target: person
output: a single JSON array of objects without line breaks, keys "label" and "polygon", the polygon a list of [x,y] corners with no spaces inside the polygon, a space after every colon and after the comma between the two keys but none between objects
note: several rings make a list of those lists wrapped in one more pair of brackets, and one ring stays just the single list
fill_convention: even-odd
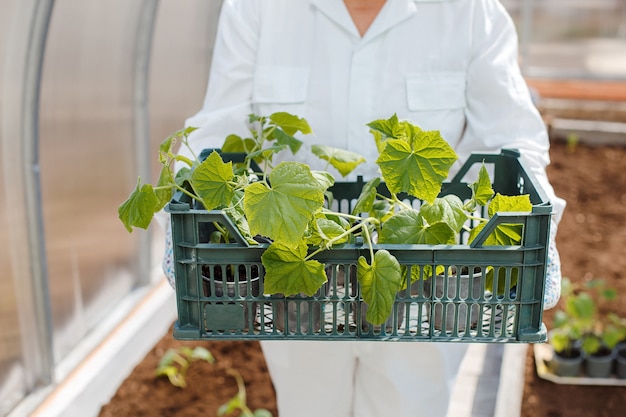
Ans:
[{"label": "person", "polygon": [[[377,176],[375,144],[365,123],[395,114],[427,130],[439,130],[460,157],[449,175],[453,175],[472,152],[491,152],[516,147],[547,193],[555,209],[550,245],[549,276],[545,300],[546,309],[555,305],[560,292],[560,268],[554,237],[565,202],[556,196],[544,171],[549,162],[549,141],[545,127],[518,67],[517,35],[511,19],[498,0],[224,0],[203,108],[184,123],[198,128],[188,138],[195,152],[205,148],[219,148],[229,133],[246,136],[248,114],[268,115],[281,110],[306,118],[316,134],[315,143],[327,144],[359,153],[368,161],[350,175]],[[276,391],[279,417],[445,416],[456,376],[467,345],[459,343],[435,343],[262,341],[262,347]],[[318,170],[326,167],[304,150],[294,157]]]}]

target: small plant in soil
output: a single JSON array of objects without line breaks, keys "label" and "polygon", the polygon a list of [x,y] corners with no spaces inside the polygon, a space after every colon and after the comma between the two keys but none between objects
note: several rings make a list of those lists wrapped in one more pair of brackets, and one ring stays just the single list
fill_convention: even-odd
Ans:
[{"label": "small plant in soil", "polygon": [[244,380],[239,372],[233,369],[228,369],[227,373],[234,378],[237,384],[238,391],[231,399],[220,407],[217,413],[218,417],[227,416],[235,412],[239,411],[241,416],[246,417],[272,417],[272,413],[265,409],[257,409],[253,411],[247,406],[247,398]]},{"label": "small plant in soil", "polygon": [[[233,221],[242,237],[251,245],[257,245],[261,238],[269,243],[261,258],[265,270],[264,289],[267,294],[315,294],[327,280],[325,265],[314,259],[319,253],[360,238],[369,250],[369,257],[360,256],[357,263],[357,277],[364,301],[368,304],[367,321],[381,325],[391,313],[396,294],[414,281],[440,272],[427,267],[421,272],[414,268],[410,274],[387,249],[374,249],[374,244],[415,244],[438,245],[462,244],[460,235],[467,232],[470,243],[489,220],[474,215],[479,207],[487,205],[489,217],[502,211],[529,212],[532,208],[528,195],[514,196],[495,195],[486,168],[482,167],[477,181],[470,185],[472,196],[466,203],[453,194],[439,197],[443,183],[458,156],[438,131],[426,131],[407,121],[401,121],[394,115],[388,119],[375,120],[368,124],[379,153],[377,160],[381,175],[366,182],[351,214],[331,210],[332,187],[336,179],[328,170],[314,171],[306,164],[298,162],[272,163],[277,152],[298,153],[303,142],[294,136],[313,133],[307,121],[294,115],[281,112],[266,116],[249,115],[250,137],[227,136],[220,152],[214,150],[204,159],[189,159],[172,151],[178,140],[189,149],[188,136],[195,129],[187,128],[174,133],[161,144],[159,154],[162,169],[156,187],[139,181],[135,189],[119,209],[119,217],[130,232],[133,227],[147,228],[154,214],[162,209],[178,190],[209,210],[220,210]],[[358,154],[315,143],[311,148],[312,152],[345,177],[365,160]],[[485,245],[520,245],[522,229],[520,225],[502,224],[486,240]],[[231,242],[232,238],[224,227],[215,223],[216,232],[210,242]],[[224,161],[222,153],[243,152],[242,162]],[[496,278],[502,283],[497,287],[504,292],[504,276],[495,277],[492,267],[487,274],[488,287]],[[423,202],[418,209],[402,200],[404,194]],[[173,164],[180,161],[186,166],[174,173]],[[517,277],[514,272],[510,285],[515,285]],[[379,191],[383,186],[389,191],[384,194]],[[469,219],[475,226],[468,228]]]},{"label": "small plant in soil", "polygon": [[183,347],[175,349],[168,349],[162,357],[159,362],[155,373],[157,377],[162,376],[166,376],[172,385],[182,388],[187,387],[186,374],[191,364],[199,360],[212,364],[216,361],[211,353],[205,348],[199,346],[194,348],[187,347]]},{"label": "small plant in soil", "polygon": [[[181,388],[187,388],[186,374],[192,363],[201,360],[211,364],[215,362],[213,355],[205,348],[198,346],[194,348],[184,346],[184,347],[168,349],[161,358],[155,371],[156,377],[166,376],[172,385]],[[244,380],[239,372],[229,367],[226,372],[235,379],[237,386],[237,393],[217,410],[217,416],[227,416],[237,411],[244,417],[273,417],[269,410],[259,409],[252,411],[247,405],[247,399]]]}]

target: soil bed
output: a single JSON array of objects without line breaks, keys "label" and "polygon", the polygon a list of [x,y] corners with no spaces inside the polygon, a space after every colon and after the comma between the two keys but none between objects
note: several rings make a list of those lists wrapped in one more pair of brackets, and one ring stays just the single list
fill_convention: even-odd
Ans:
[{"label": "soil bed", "polygon": [[[255,342],[183,342],[174,340],[169,333],[160,341],[122,384],[110,402],[101,409],[100,417],[140,416],[179,417],[215,416],[218,408],[236,393],[236,382],[225,371],[232,366],[241,373],[245,381],[250,409],[266,408],[276,416],[275,395],[259,345]],[[626,149],[611,146],[593,147],[581,144],[569,149],[563,142],[553,141],[551,153],[552,163],[547,171],[557,193],[569,202],[561,223],[557,242],[561,256],[564,276],[578,282],[600,277],[621,294],[626,294],[626,280],[623,276],[626,265]],[[626,404],[626,388],[560,385],[541,379],[536,375],[532,349],[528,349],[522,417],[598,417],[623,415]],[[154,371],[160,358],[169,347],[184,346],[205,346],[217,358],[214,365],[199,362],[192,365],[187,376],[188,386],[185,390],[174,387],[164,378],[154,378]],[[626,304],[621,296],[611,307],[618,313],[626,317]],[[546,311],[544,321],[550,329],[554,310]]]}]

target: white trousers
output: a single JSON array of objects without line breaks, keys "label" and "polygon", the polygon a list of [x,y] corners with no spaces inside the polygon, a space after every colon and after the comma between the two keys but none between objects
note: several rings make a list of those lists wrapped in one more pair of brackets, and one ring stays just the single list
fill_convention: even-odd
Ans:
[{"label": "white trousers", "polygon": [[262,341],[261,344],[276,392],[279,417],[422,417],[445,417],[457,373],[467,348],[464,343],[359,342],[337,341]]}]

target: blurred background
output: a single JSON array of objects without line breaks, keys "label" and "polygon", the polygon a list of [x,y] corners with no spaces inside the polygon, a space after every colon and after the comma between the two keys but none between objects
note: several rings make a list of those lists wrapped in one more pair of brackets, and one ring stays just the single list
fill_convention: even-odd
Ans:
[{"label": "blurred background", "polygon": [[[164,283],[161,271],[162,232],[156,225],[148,231],[136,231],[129,235],[117,218],[117,208],[140,177],[154,179],[158,172],[154,156],[159,143],[200,108],[205,90],[220,4],[219,0],[117,0],[97,1],[75,0],[0,0],[0,257],[0,417],[29,401],[34,408],[93,352],[151,291]],[[528,81],[540,98],[564,99],[611,100],[610,93],[622,88],[626,79],[626,0],[501,0],[515,21],[519,33],[521,66]],[[574,82],[580,87],[573,95],[562,97],[548,89],[551,85]]]}]

